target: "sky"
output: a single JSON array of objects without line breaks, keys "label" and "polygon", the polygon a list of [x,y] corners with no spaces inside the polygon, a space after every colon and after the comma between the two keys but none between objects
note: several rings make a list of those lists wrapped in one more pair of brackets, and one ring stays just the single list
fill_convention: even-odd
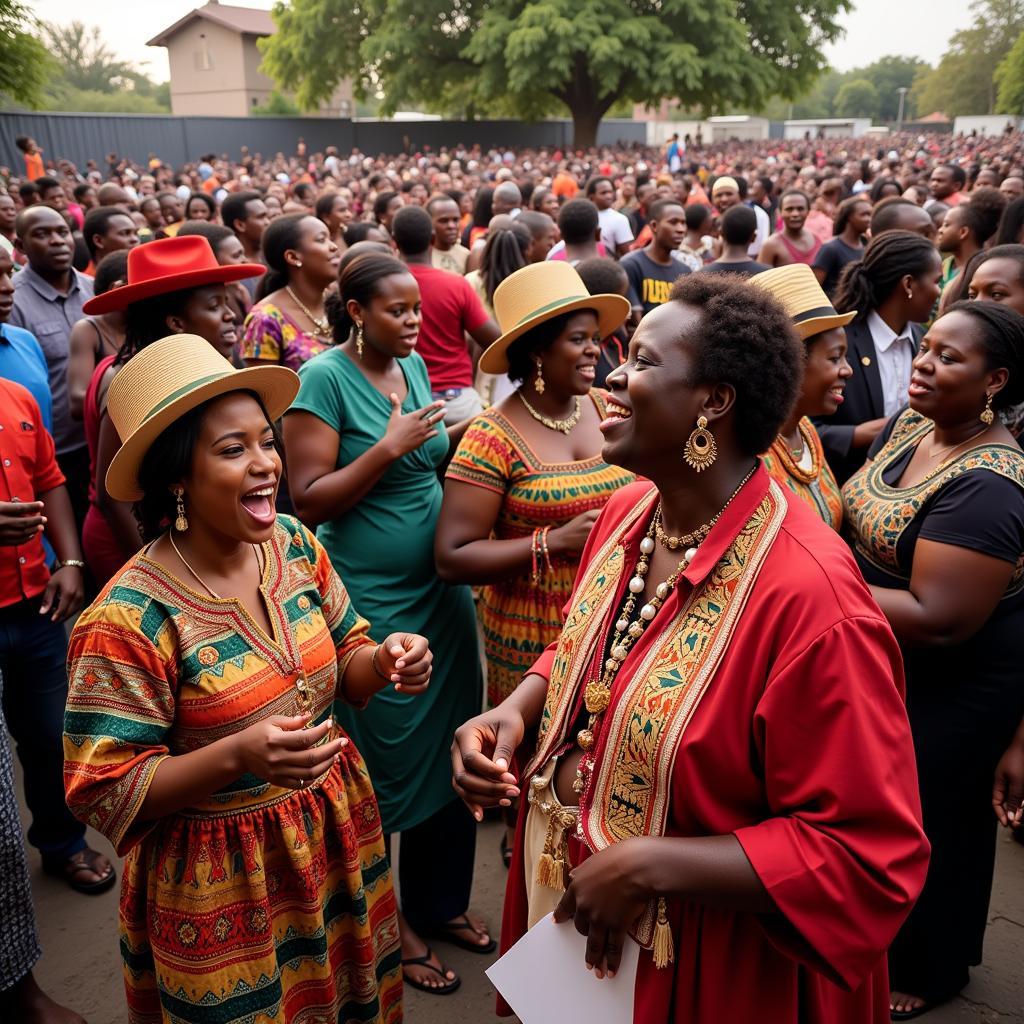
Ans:
[{"label": "sky", "polygon": [[[951,34],[970,24],[971,16],[967,3],[961,0],[854,0],[854,8],[842,18],[846,35],[828,50],[829,61],[839,70],[865,65],[886,54],[917,56],[934,65],[945,50]],[[106,41],[119,58],[135,62],[159,82],[168,78],[168,69],[165,48],[147,48],[144,43],[206,0],[164,0],[127,7],[124,0],[94,0],[84,7],[80,0],[34,0],[28,4],[39,19],[64,23],[77,19],[99,26]],[[270,8],[273,0],[247,0],[242,6]]]}]

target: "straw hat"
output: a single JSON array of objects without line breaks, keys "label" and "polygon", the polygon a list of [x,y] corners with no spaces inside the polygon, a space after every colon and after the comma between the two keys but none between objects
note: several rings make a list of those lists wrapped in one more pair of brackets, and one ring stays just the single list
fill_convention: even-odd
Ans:
[{"label": "straw hat", "polygon": [[805,340],[830,329],[848,324],[857,316],[856,311],[842,314],[837,313],[815,276],[811,267],[805,264],[792,264],[762,272],[749,278],[749,282],[770,293],[783,307],[792,320],[797,333]]},{"label": "straw hat", "polygon": [[582,309],[592,309],[597,313],[601,338],[610,334],[625,321],[631,310],[630,302],[624,296],[613,294],[589,294],[577,271],[565,261],[546,261],[521,268],[503,281],[493,293],[493,306],[502,334],[482,355],[479,366],[487,373],[500,374],[508,371],[507,349],[517,339],[539,324],[563,314]]},{"label": "straw hat", "polygon": [[122,442],[106,473],[106,489],[111,496],[121,501],[133,501],[143,497],[136,474],[147,451],[161,432],[189,411],[210,399],[235,391],[250,390],[260,396],[271,419],[276,420],[288,409],[299,389],[299,377],[287,367],[265,366],[237,370],[206,341],[198,336],[185,334],[166,337],[150,345],[132,357],[114,376],[108,392],[107,410]]},{"label": "straw hat", "polygon": [[243,280],[263,275],[267,268],[260,264],[219,265],[207,238],[198,235],[163,239],[135,247],[129,251],[127,263],[127,283],[122,287],[110,290],[87,301],[82,310],[88,314],[99,314],[127,308],[132,303],[158,295],[213,284]]}]

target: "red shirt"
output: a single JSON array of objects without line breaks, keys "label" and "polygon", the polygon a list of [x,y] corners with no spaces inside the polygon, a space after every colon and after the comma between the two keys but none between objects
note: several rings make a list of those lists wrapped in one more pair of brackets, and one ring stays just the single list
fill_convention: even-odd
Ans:
[{"label": "red shirt", "polygon": [[409,264],[408,269],[420,285],[422,316],[416,350],[425,362],[433,391],[472,387],[474,379],[473,367],[464,333],[475,331],[490,318],[471,285],[462,277],[426,264]]},{"label": "red shirt", "polygon": [[[5,379],[0,379],[0,501],[33,502],[42,494],[64,483],[65,479],[57,465],[53,440],[43,423],[39,406],[25,387]],[[43,592],[49,578],[41,537],[37,536],[22,546],[0,546],[0,607],[6,607],[37,596]]]}]

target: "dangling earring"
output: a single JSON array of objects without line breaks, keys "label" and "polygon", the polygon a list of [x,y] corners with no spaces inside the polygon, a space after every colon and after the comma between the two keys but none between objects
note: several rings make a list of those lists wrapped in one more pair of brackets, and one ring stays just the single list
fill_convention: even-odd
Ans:
[{"label": "dangling earring", "polygon": [[189,525],[185,512],[185,508],[183,500],[184,490],[180,487],[176,487],[173,492],[176,498],[176,517],[174,525],[175,530],[179,532],[187,532]]},{"label": "dangling earring", "polygon": [[713,435],[707,428],[707,418],[701,415],[697,421],[697,426],[689,437],[684,448],[684,460],[695,472],[700,473],[712,465],[717,457],[717,445]]},{"label": "dangling earring", "polygon": [[356,327],[356,335],[355,342],[358,358],[363,359],[364,341],[363,326],[361,322],[357,322]]},{"label": "dangling earring", "polygon": [[986,397],[986,405],[979,417],[982,423],[989,427],[993,423],[995,416],[992,406],[992,395],[988,394]]},{"label": "dangling earring", "polygon": [[533,385],[535,391],[539,394],[543,394],[545,390],[545,383],[542,374],[542,363],[539,357],[534,360],[537,368],[537,375]]}]

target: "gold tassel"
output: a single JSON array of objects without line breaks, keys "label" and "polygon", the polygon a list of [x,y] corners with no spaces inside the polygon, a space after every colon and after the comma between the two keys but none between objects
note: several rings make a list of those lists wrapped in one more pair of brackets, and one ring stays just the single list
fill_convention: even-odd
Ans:
[{"label": "gold tassel", "polygon": [[550,853],[546,852],[541,855],[538,863],[537,876],[537,883],[542,886],[554,889],[559,889],[558,881],[560,878],[560,871],[556,872],[556,864],[554,859]]},{"label": "gold tassel", "polygon": [[553,809],[549,815],[543,852],[538,861],[536,880],[538,884],[560,892],[566,889],[566,872],[568,860],[568,846],[566,829],[575,824],[576,819],[575,814],[563,810]]},{"label": "gold tassel", "polygon": [[653,955],[654,964],[657,969],[665,968],[674,961],[674,946],[671,928],[667,919],[666,904],[664,898],[659,898],[657,908],[657,920],[654,932]]}]

